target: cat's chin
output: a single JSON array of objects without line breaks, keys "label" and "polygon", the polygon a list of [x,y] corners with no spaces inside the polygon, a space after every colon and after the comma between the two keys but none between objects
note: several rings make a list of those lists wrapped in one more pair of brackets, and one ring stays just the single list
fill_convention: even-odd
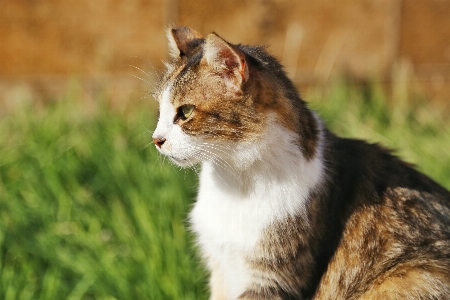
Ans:
[{"label": "cat's chin", "polygon": [[181,159],[171,156],[169,156],[169,158],[172,162],[178,166],[183,168],[187,168],[192,167],[198,163],[199,162],[195,159],[191,159],[185,158]]}]

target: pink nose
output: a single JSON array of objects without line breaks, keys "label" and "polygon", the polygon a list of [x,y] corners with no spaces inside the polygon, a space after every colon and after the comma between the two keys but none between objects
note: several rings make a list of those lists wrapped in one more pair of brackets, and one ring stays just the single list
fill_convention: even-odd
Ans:
[{"label": "pink nose", "polygon": [[161,148],[161,147],[164,143],[167,140],[164,138],[153,138],[153,141],[156,146],[160,148]]}]

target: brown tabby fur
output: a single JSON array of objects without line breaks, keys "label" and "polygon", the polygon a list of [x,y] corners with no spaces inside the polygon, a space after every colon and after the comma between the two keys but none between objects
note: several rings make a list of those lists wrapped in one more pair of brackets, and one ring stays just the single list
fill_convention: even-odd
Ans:
[{"label": "brown tabby fur", "polygon": [[[263,48],[229,44],[213,33],[204,38],[186,26],[169,31],[176,51],[160,86],[173,82],[172,102],[175,107],[195,103],[193,118],[177,121],[185,133],[208,139],[234,141],[258,139],[264,130],[268,114],[273,112],[284,127],[298,134],[298,146],[306,159],[313,159],[318,153],[319,134],[322,135],[322,153],[326,174],[321,186],[310,193],[307,205],[307,214],[280,220],[267,228],[264,237],[247,261],[259,278],[258,282],[241,295],[238,299],[450,299],[450,193],[438,184],[380,146],[358,140],[341,138],[321,127],[275,59],[266,53]],[[234,53],[240,60],[227,59],[229,74],[222,74],[207,63],[204,55],[206,42],[220,44]],[[228,299],[222,283],[220,267],[212,267],[212,299]],[[239,90],[231,90],[222,81],[223,75],[242,80]]]}]

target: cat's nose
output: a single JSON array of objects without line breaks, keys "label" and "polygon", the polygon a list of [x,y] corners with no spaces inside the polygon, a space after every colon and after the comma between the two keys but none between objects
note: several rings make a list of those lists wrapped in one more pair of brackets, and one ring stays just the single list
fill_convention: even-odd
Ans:
[{"label": "cat's nose", "polygon": [[158,147],[161,148],[161,146],[165,143],[166,139],[161,137],[154,137],[153,140],[154,144]]}]

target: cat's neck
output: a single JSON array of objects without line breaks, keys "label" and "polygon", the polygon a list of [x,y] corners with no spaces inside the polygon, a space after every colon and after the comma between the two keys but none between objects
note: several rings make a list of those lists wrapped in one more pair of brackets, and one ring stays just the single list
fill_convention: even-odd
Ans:
[{"label": "cat's neck", "polygon": [[319,125],[318,135],[315,153],[314,157],[305,157],[301,142],[297,134],[276,122],[275,118],[269,123],[264,134],[257,140],[238,145],[230,154],[215,162],[207,161],[203,163],[203,167],[208,169],[212,180],[216,181],[217,187],[244,196],[250,194],[263,193],[267,190],[275,188],[280,192],[291,193],[293,188],[302,190],[296,193],[307,194],[324,179],[324,165],[322,153],[323,138],[321,121],[315,117],[315,119]]}]

